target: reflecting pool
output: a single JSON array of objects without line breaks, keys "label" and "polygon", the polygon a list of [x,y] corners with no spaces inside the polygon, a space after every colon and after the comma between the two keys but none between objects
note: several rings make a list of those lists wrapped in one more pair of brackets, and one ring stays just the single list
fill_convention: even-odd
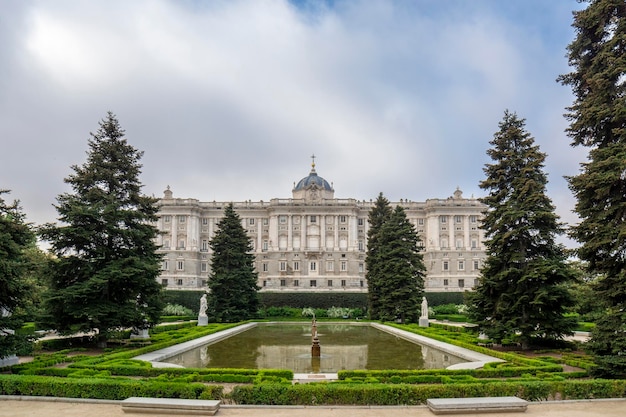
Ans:
[{"label": "reflecting pool", "polygon": [[467,361],[463,359],[430,347],[417,344],[367,325],[341,324],[317,323],[317,330],[321,348],[321,357],[313,358],[311,354],[312,337],[310,324],[260,324],[255,327],[215,343],[199,347],[171,357],[162,361],[186,367],[209,368],[287,369],[297,373],[308,373],[312,372],[333,373],[340,370],[411,369],[436,369]]}]

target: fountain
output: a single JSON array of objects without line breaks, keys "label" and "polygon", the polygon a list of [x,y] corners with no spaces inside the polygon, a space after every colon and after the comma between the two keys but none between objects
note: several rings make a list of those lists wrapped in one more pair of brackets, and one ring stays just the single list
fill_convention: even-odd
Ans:
[{"label": "fountain", "polygon": [[311,347],[312,358],[320,358],[321,356],[321,349],[317,332],[317,325],[315,317],[314,317],[312,321],[312,349]]}]

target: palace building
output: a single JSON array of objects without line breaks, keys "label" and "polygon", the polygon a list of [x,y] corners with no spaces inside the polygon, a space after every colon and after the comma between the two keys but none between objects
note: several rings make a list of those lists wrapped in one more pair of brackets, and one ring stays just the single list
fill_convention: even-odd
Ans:
[{"label": "palace building", "polygon": [[[334,198],[334,186],[316,173],[314,162],[310,173],[293,186],[291,198],[274,198],[266,202],[242,201],[233,204],[252,242],[261,291],[338,291],[367,292],[365,264],[369,213],[375,202]],[[425,282],[426,291],[451,292],[470,290],[474,287],[485,255],[483,243],[484,233],[478,226],[485,207],[475,198],[464,198],[458,188],[451,197],[444,199],[429,199],[424,202],[403,201],[391,202],[391,206],[401,205],[421,238],[424,261],[427,270]],[[228,202],[203,202],[189,198],[174,198],[169,185],[158,202],[159,210],[157,226],[160,232],[157,242],[164,257],[160,279],[163,285],[170,289],[206,289],[211,266],[211,250],[209,245]]]}]

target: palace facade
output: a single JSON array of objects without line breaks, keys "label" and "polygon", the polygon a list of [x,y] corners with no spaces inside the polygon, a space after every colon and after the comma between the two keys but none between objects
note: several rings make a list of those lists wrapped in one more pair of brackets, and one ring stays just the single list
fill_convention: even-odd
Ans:
[{"label": "palace facade", "polygon": [[[365,264],[369,213],[375,202],[335,198],[333,186],[317,174],[314,162],[309,174],[294,185],[291,198],[257,202],[247,201],[233,203],[252,242],[261,291],[338,291],[367,292]],[[476,282],[485,254],[483,245],[484,233],[478,226],[485,206],[476,199],[463,198],[461,190],[457,189],[450,198],[442,199],[429,199],[424,202],[403,201],[391,203],[392,207],[402,206],[421,239],[426,270],[425,291],[460,291],[471,290]],[[160,279],[163,285],[171,289],[206,289],[208,276],[211,270],[211,249],[209,245],[228,202],[201,202],[195,199],[174,197],[168,185],[163,198],[158,201],[159,215],[157,226],[160,232],[157,242],[164,257]]]}]

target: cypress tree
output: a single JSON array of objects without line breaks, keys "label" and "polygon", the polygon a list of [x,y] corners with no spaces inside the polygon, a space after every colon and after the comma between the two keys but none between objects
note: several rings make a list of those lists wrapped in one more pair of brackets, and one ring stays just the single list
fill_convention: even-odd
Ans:
[{"label": "cypress tree", "polygon": [[210,291],[207,302],[208,306],[207,314],[212,315],[214,320],[221,322],[234,322],[249,319],[255,316],[259,307],[257,279],[259,274],[255,271],[253,249],[251,241],[242,225],[241,219],[235,211],[232,203],[225,207],[224,216],[218,224],[218,230],[210,242],[210,246],[213,251],[211,262],[211,272],[209,276],[208,285]]},{"label": "cypress tree", "polygon": [[488,191],[488,196],[480,199],[488,207],[481,226],[485,231],[487,256],[475,293],[468,293],[469,313],[479,324],[483,332],[499,342],[506,338],[519,338],[523,348],[528,348],[532,337],[544,337],[558,339],[572,333],[575,322],[564,316],[566,307],[573,305],[573,300],[565,285],[576,277],[575,271],[566,263],[566,253],[563,246],[556,244],[555,238],[564,232],[550,200],[545,193],[547,178],[543,171],[545,156],[534,143],[534,139],[525,129],[525,121],[506,111],[487,153],[495,163],[485,166],[486,178],[480,184],[481,188]]},{"label": "cypress tree", "polygon": [[41,236],[48,241],[58,260],[52,264],[50,290],[44,302],[47,311],[46,324],[64,334],[97,330],[100,345],[105,346],[109,331],[121,328],[145,329],[157,323],[162,309],[162,286],[156,281],[160,273],[160,260],[155,242],[158,231],[153,225],[157,218],[156,199],[141,194],[140,174],[142,153],[128,144],[118,120],[110,111],[96,132],[90,135],[87,161],[81,166],[72,166],[73,173],[64,180],[74,191],[59,195],[57,209],[61,225],[48,224],[41,227]]},{"label": "cypress tree", "polygon": [[577,250],[578,257],[586,263],[589,273],[600,278],[595,285],[596,301],[606,305],[605,314],[597,321],[589,346],[595,357],[596,375],[606,377],[626,377],[626,201],[624,197],[626,193],[626,3],[622,0],[590,0],[586,9],[575,12],[573,25],[577,35],[568,48],[568,60],[573,71],[558,78],[561,83],[572,88],[574,100],[566,115],[570,123],[567,132],[572,140],[571,145],[589,147],[587,162],[582,163],[579,174],[568,178],[570,188],[577,200],[575,209],[581,220],[571,231],[571,236],[582,244]]}]

